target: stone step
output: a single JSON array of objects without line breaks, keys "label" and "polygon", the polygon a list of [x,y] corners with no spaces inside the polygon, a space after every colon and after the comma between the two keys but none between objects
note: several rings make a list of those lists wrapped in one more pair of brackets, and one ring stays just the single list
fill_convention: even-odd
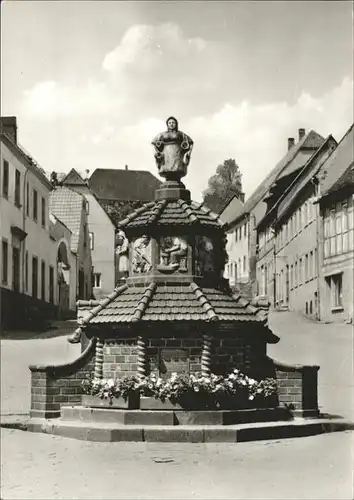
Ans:
[{"label": "stone step", "polygon": [[200,425],[188,426],[162,426],[157,425],[144,427],[135,425],[122,425],[110,423],[106,423],[75,421],[65,421],[58,419],[50,420],[30,418],[27,424],[27,430],[31,432],[41,432],[71,438],[90,441],[105,442],[131,441],[136,442],[189,442],[196,443],[219,442],[241,442],[310,436],[323,433],[354,430],[354,423],[339,419],[295,419],[290,422],[275,422],[242,424],[226,426],[215,425],[205,426]]},{"label": "stone step", "polygon": [[207,411],[197,411],[169,410],[165,411],[161,410],[124,410],[105,408],[89,408],[81,406],[63,406],[61,409],[61,421],[77,421],[90,422],[113,423],[121,425],[168,425],[172,426],[189,425],[228,425],[254,422],[283,421],[290,420],[293,418],[289,411],[284,408],[262,409],[229,410]]}]

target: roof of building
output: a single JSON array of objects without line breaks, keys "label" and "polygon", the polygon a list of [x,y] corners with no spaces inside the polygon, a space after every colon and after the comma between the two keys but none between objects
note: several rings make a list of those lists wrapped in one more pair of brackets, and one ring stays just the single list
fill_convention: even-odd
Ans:
[{"label": "roof of building", "polygon": [[94,171],[89,180],[89,186],[95,194],[99,200],[115,200],[148,201],[153,200],[155,196],[155,191],[162,183],[149,171],[121,169],[105,169],[99,168]]},{"label": "roof of building", "polygon": [[[278,219],[284,214],[301,191],[316,174],[320,168],[323,162],[321,160],[315,165],[315,169],[310,167],[313,163],[325,149],[330,147],[331,144],[337,144],[332,135],[329,135],[321,146],[308,159],[308,160],[295,178],[285,190],[283,194],[270,210],[258,224],[258,227],[273,210],[276,214]],[[277,214],[275,211],[276,207],[278,209]]]},{"label": "roof of building", "polygon": [[236,196],[232,197],[219,215],[220,218],[222,222],[227,224],[232,222],[235,218],[235,214],[237,214],[243,210],[244,203],[235,195]]},{"label": "roof of building", "polygon": [[354,157],[354,123],[342,138],[337,147],[323,164],[319,172],[318,176],[320,183],[322,198],[328,194],[338,190],[347,185],[350,185],[354,183],[353,165]]},{"label": "roof of building", "polygon": [[84,197],[78,193],[65,186],[57,187],[51,191],[49,208],[56,218],[63,222],[72,233],[71,244],[71,251],[76,253],[78,250],[80,229],[81,229],[82,214],[84,203]]},{"label": "roof of building", "polygon": [[26,163],[31,172],[33,172],[47,188],[49,189],[53,188],[50,182],[46,177],[45,172],[38,164],[30,154],[25,151],[24,147],[19,144],[14,142],[13,138],[6,133],[1,131],[0,135],[1,139],[4,143],[21,161]]},{"label": "roof of building", "polygon": [[72,185],[79,185],[84,186],[87,184],[86,183],[82,177],[77,171],[76,169],[72,168],[68,174],[62,179],[61,180],[62,184],[67,186]]},{"label": "roof of building", "polygon": [[80,324],[86,325],[109,324],[127,324],[141,321],[148,322],[172,322],[176,321],[223,322],[241,323],[246,322],[257,323],[265,326],[265,332],[268,342],[277,342],[278,338],[267,329],[267,313],[240,296],[209,288],[202,288],[194,283],[175,286],[152,282],[144,287],[124,285],[116,289],[107,297],[99,302],[85,301],[78,301],[79,310],[84,313]]},{"label": "roof of building", "polygon": [[325,140],[324,138],[315,131],[312,130],[306,135],[291,148],[289,149],[287,153],[277,164],[260,184],[253,193],[246,201],[241,211],[234,216],[233,221],[245,214],[250,212],[263,198],[267,193],[273,184],[280,175],[287,175],[302,167],[317,148],[321,146]]},{"label": "roof of building", "polygon": [[119,223],[119,227],[123,228],[124,230],[145,227],[153,224],[161,226],[180,226],[184,227],[193,225],[197,225],[206,227],[221,228],[223,224],[218,215],[214,213],[208,208],[204,207],[202,203],[197,203],[193,201],[185,201],[181,199],[173,200],[164,199],[154,202],[150,202],[145,204],[130,214],[123,220]]}]

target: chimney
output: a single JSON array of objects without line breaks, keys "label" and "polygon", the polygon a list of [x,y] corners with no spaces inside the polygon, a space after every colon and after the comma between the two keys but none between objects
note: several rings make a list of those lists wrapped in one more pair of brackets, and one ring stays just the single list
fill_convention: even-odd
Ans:
[{"label": "chimney", "polygon": [[288,138],[288,150],[289,150],[293,147],[295,143],[295,139],[293,138]]},{"label": "chimney", "polygon": [[1,117],[1,132],[9,136],[14,143],[17,144],[17,119],[14,115],[10,117]]},{"label": "chimney", "polygon": [[128,168],[128,165],[125,165],[125,169],[127,172]]},{"label": "chimney", "polygon": [[299,128],[298,133],[299,141],[301,141],[301,140],[305,135],[305,129],[303,128]]},{"label": "chimney", "polygon": [[238,196],[239,200],[243,203],[244,203],[245,195],[245,194],[246,193],[240,192]]}]

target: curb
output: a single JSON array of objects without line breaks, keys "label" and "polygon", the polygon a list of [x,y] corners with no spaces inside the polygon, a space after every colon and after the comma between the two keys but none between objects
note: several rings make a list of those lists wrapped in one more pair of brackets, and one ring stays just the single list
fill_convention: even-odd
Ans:
[{"label": "curb", "polygon": [[70,421],[63,422],[59,420],[29,419],[26,421],[2,422],[0,427],[32,432],[38,432],[87,441],[106,442],[179,442],[205,443],[212,442],[227,443],[233,443],[312,436],[325,433],[349,431],[354,431],[354,422],[347,421],[314,419],[308,420],[299,419],[292,423],[280,422],[269,425],[262,424],[250,425],[245,424],[225,426],[197,426],[156,426],[152,425],[143,427],[135,425],[98,424]]}]

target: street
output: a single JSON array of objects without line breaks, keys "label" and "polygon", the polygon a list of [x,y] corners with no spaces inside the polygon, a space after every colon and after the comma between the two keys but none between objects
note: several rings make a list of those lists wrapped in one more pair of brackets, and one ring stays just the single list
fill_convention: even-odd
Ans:
[{"label": "street", "polygon": [[[281,499],[353,499],[353,432],[343,432],[312,437],[262,442],[229,444],[141,443],[92,443],[49,435],[28,433],[17,430],[2,429],[1,464],[1,498],[5,500],[53,498],[68,499],[114,499],[151,499],[204,498],[215,499],[258,498]],[[353,387],[352,364],[353,341],[352,326],[316,323],[288,312],[270,314],[270,327],[282,338],[278,344],[269,347],[268,354],[278,360],[289,363],[319,364],[319,399],[321,411],[353,419]],[[30,403],[30,375],[28,363],[62,362],[76,357],[81,349],[67,343],[65,336],[39,339],[37,335],[29,340],[1,340],[1,414],[22,414],[28,412]]]},{"label": "street", "polygon": [[230,499],[329,499],[348,500],[353,498],[352,471],[353,433],[347,432],[277,441],[230,444],[145,443],[92,443],[49,435],[28,433],[17,430],[2,429],[2,499],[108,499]]}]

